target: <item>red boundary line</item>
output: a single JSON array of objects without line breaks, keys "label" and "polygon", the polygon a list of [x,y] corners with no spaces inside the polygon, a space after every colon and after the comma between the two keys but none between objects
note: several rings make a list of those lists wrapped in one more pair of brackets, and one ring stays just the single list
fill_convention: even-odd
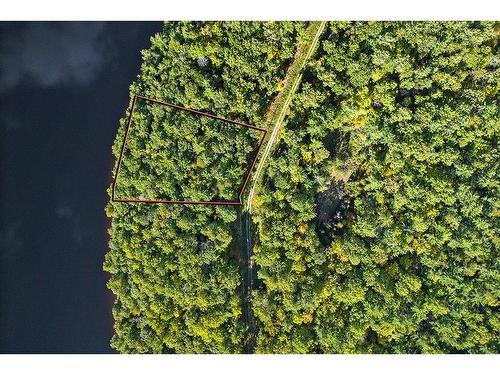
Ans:
[{"label": "red boundary line", "polygon": [[[121,148],[117,169],[112,185],[112,202],[119,202],[157,204],[181,204],[204,205],[230,205],[235,206],[242,205],[242,196],[250,178],[251,173],[255,165],[267,133],[267,129],[258,127],[241,122],[227,119],[211,114],[188,108],[151,98],[139,95],[135,95],[133,101],[131,111],[129,116],[124,138]],[[263,133],[253,160],[250,167],[247,172],[245,179],[239,191],[238,197],[238,201],[188,201],[166,200],[152,200],[131,198],[131,199],[116,198],[116,186],[118,179],[120,169],[124,154],[130,128],[137,101],[137,99],[141,99],[169,107],[207,117],[225,122],[259,131]]]}]

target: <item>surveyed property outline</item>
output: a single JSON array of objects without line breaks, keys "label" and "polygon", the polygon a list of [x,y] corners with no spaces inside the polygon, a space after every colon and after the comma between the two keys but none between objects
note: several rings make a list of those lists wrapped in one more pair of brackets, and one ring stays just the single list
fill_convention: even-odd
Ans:
[{"label": "surveyed property outline", "polygon": [[[237,206],[242,205],[242,197],[251,175],[253,169],[255,165],[267,133],[267,129],[237,121],[228,119],[208,113],[148,97],[140,95],[135,95],[133,101],[119,157],[117,168],[112,185],[112,202],[158,204],[176,204],[221,205],[228,205]],[[135,198],[116,198],[116,186],[118,182],[118,178],[126,147],[126,145],[136,105],[138,99],[140,99],[190,113],[195,115],[202,116],[225,122],[230,124],[247,128],[262,132],[262,136],[259,142],[255,155],[245,176],[244,181],[241,186],[238,193],[238,200],[234,201],[200,201],[178,200],[141,199]]]}]

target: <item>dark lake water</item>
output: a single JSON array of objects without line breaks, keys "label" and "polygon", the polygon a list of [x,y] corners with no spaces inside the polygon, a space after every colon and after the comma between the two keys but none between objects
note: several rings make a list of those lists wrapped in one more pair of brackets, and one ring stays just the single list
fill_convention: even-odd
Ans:
[{"label": "dark lake water", "polygon": [[109,342],[113,332],[111,311],[112,297],[105,285],[108,276],[102,270],[102,262],[107,248],[105,206],[108,199],[106,192],[112,164],[111,147],[119,120],[123,115],[129,100],[128,87],[139,72],[141,57],[139,51],[150,46],[149,37],[161,30],[161,23],[98,23],[59,24],[7,23],[0,23],[0,314],[0,353],[111,353]]}]

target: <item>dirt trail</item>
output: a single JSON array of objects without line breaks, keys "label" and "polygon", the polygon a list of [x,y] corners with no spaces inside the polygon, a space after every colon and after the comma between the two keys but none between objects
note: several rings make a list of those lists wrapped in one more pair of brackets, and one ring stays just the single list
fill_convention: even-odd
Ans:
[{"label": "dirt trail", "polygon": [[[252,212],[252,204],[256,186],[260,175],[271,150],[276,140],[283,123],[284,119],[293,97],[302,79],[302,72],[312,54],[315,50],[320,37],[326,25],[326,21],[322,21],[319,25],[316,34],[309,47],[305,56],[300,55],[296,56],[295,60],[291,65],[287,73],[293,73],[297,64],[300,64],[300,73],[292,83],[292,88],[288,94],[286,100],[281,109],[277,119],[273,126],[272,132],[263,152],[254,174],[253,182],[250,189],[247,201],[247,208],[250,213]],[[289,82],[288,74],[286,78],[285,76],[284,82]],[[275,101],[279,100],[278,96]],[[285,88],[282,92],[286,92]]]},{"label": "dirt trail", "polygon": [[[303,71],[308,61],[316,49],[320,37],[324,30],[326,25],[326,21],[314,22],[309,26],[310,30],[317,29],[313,39],[300,46],[291,64],[283,81],[285,87],[281,92],[287,95],[286,99],[280,108],[276,108],[283,98],[282,96],[278,95],[269,108],[269,116],[272,120],[272,132],[267,142],[254,174],[253,181],[248,195],[246,207],[247,212],[243,215],[242,224],[246,242],[247,272],[247,301],[246,301],[248,325],[249,325],[250,335],[248,339],[247,345],[252,351],[256,344],[256,333],[254,321],[252,300],[253,282],[253,273],[251,221],[252,204],[257,184],[261,173],[270,154],[272,148],[283,125],[285,117],[294,95],[302,79]],[[279,109],[279,113],[275,120],[272,119],[273,115]],[[297,74],[296,78],[292,80],[293,74]]]}]

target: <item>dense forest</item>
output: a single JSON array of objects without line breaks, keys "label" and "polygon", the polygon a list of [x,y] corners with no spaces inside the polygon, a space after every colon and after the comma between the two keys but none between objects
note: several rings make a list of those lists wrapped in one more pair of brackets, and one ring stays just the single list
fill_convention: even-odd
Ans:
[{"label": "dense forest", "polygon": [[[298,91],[294,96],[278,142],[268,160],[253,203],[254,260],[257,270],[253,298],[257,343],[251,350],[260,353],[494,353],[500,352],[500,266],[498,256],[500,219],[499,122],[500,56],[498,44],[499,26],[493,22],[329,22],[316,51],[307,64]],[[110,248],[103,268],[112,275],[108,285],[116,295],[113,347],[123,353],[221,353],[246,351],[249,329],[244,313],[241,259],[244,252],[239,217],[246,208],[110,203],[106,212],[112,219]],[[144,51],[141,72],[130,93],[144,95],[257,125],[264,124],[270,104],[287,82],[286,73],[308,25],[301,22],[255,22],[169,23],[152,40],[151,49]],[[230,134],[235,143],[223,143],[224,132],[210,132],[211,124],[196,125],[188,118],[179,120],[155,109],[139,117],[122,176],[123,192],[152,196],[230,197],[229,183],[239,178],[236,166],[245,162],[256,138],[249,132]],[[121,121],[113,151],[118,158],[130,107]],[[203,144],[185,137],[201,126],[203,134],[209,133]],[[200,163],[221,172],[203,175],[197,159],[202,155]],[[191,181],[192,189],[180,187],[178,181]]]},{"label": "dense forest", "polygon": [[257,350],[261,352],[499,352],[499,261],[498,256],[499,200],[499,58],[496,31],[491,23],[331,23],[321,50],[310,64],[300,91],[296,97],[280,144],[269,166],[256,220],[259,242],[255,249],[261,284],[254,299],[255,313],[261,325]]},{"label": "dense forest", "polygon": [[116,195],[120,197],[150,200],[203,201],[238,201],[240,188],[257,150],[261,132],[235,124],[192,113],[141,98],[137,98],[125,147],[116,185]]},{"label": "dense forest", "polygon": [[[111,218],[110,245],[103,268],[112,275],[108,285],[117,296],[114,308],[115,332],[111,345],[120,352],[128,353],[171,352],[181,353],[242,352],[247,331],[242,314],[241,276],[238,267],[239,256],[234,231],[238,211],[229,206],[146,205],[114,202],[107,206],[107,215]],[[143,62],[138,80],[131,86],[131,98],[137,94],[257,125],[261,123],[266,107],[279,88],[298,41],[303,36],[304,24],[299,22],[271,23],[220,22],[216,23],[180,23],[166,22],[163,31],[152,38],[151,48],[143,52]],[[230,184],[241,181],[239,164],[245,161],[252,146],[253,133],[219,124],[161,106],[142,103],[134,120],[117,186],[117,194],[123,198],[167,198],[211,200],[218,197],[231,199],[239,189]],[[121,122],[113,149],[114,156],[118,158],[131,105]]]}]

